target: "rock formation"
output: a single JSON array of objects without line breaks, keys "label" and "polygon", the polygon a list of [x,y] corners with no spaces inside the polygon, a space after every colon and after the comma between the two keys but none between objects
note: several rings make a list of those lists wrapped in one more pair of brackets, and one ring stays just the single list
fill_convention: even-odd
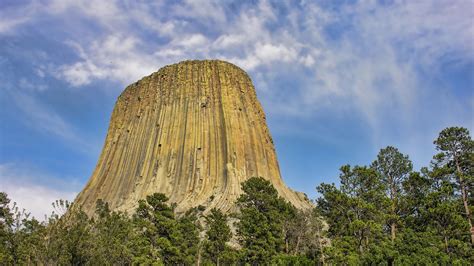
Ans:
[{"label": "rock formation", "polygon": [[253,176],[260,176],[271,181],[281,196],[299,208],[307,208],[311,205],[303,194],[292,191],[282,181],[273,143],[265,120],[265,116],[249,76],[241,69],[234,65],[223,61],[213,60],[204,61],[187,61],[163,67],[158,71],[127,87],[119,97],[114,108],[104,146],[95,170],[86,186],[75,200],[89,214],[94,213],[95,203],[99,198],[109,202],[111,209],[132,212],[137,205],[137,201],[154,192],[165,193],[177,206],[177,211],[181,212],[191,207],[202,205],[209,209],[215,207],[228,211],[233,209],[235,201],[241,193],[241,182]]}]

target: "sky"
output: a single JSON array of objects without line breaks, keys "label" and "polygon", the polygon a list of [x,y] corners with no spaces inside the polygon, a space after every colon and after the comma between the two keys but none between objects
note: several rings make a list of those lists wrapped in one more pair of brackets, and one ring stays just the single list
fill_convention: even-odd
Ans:
[{"label": "sky", "polygon": [[323,182],[338,183],[339,167],[344,164],[365,165],[372,163],[381,148],[391,145],[410,157],[416,170],[428,165],[435,152],[433,141],[442,129],[451,126],[463,126],[474,132],[474,1],[451,0],[399,1],[348,1],[338,0],[300,1],[180,0],[176,1],[62,0],[1,0],[0,5],[0,191],[6,191],[10,198],[38,218],[51,211],[51,202],[59,198],[72,200],[83,187],[93,171],[103,144],[113,106],[117,97],[126,86],[166,65],[189,59],[224,59],[243,68],[251,77],[267,116],[267,120],[276,148],[283,179],[293,189],[304,192],[312,198],[317,197],[316,186]]}]

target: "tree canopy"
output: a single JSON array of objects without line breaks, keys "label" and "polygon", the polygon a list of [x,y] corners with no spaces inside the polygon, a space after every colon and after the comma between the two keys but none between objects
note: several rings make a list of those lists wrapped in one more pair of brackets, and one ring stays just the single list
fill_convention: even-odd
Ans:
[{"label": "tree canopy", "polygon": [[12,203],[7,194],[0,191],[0,265],[7,265],[262,265],[471,265],[474,260],[472,214],[473,209],[474,143],[467,128],[452,127],[442,130],[434,143],[437,152],[428,166],[415,172],[408,156],[391,146],[382,149],[370,165],[343,165],[340,169],[339,184],[321,184],[316,188],[319,195],[312,210],[299,210],[283,199],[269,181],[261,177],[251,177],[241,184],[243,192],[236,203],[237,209],[234,213],[224,213],[217,209],[206,210],[203,206],[191,209],[184,213],[177,213],[165,194],[155,193],[139,201],[136,210],[130,214],[111,210],[107,202],[97,200],[95,216],[89,217],[77,206],[61,200],[54,202],[55,211],[42,222],[35,219]]}]

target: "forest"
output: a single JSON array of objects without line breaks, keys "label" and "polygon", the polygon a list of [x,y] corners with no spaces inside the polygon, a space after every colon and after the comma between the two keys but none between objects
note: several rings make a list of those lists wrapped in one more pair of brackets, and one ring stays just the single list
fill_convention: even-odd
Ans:
[{"label": "forest", "polygon": [[0,193],[0,265],[7,265],[471,265],[474,261],[474,228],[472,224],[472,214],[474,202],[474,143],[467,128],[451,127],[441,131],[433,143],[436,151],[429,165],[416,172],[408,156],[391,146],[381,149],[370,165],[341,165],[338,184],[320,184],[316,189],[319,195],[312,210],[298,210],[280,197],[271,183],[260,177],[253,177],[242,183],[243,193],[236,203],[238,211],[227,214],[215,209],[205,213],[202,206],[177,214],[174,207],[165,194],[155,193],[138,202],[138,206],[133,214],[111,211],[107,202],[98,200],[94,217],[89,217],[77,206],[61,199],[52,204],[56,210],[43,221],[39,221],[17,207],[4,191]]}]

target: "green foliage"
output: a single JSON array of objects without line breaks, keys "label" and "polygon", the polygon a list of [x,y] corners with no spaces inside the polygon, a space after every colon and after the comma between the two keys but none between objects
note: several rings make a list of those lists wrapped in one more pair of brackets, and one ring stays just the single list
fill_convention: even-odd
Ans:
[{"label": "green foliage", "polygon": [[156,193],[151,195],[147,196],[146,200],[140,200],[134,219],[135,226],[140,230],[143,237],[139,240],[140,244],[136,263],[147,264],[159,260],[167,265],[172,264],[193,264],[197,256],[199,240],[199,229],[197,222],[196,210],[193,209],[187,212],[183,217],[176,219],[173,208],[167,204],[168,199],[164,194]]},{"label": "green foliage", "polygon": [[430,168],[422,168],[421,173],[412,171],[412,165],[408,158],[393,147],[382,149],[370,169],[362,166],[351,167],[343,165],[340,176],[341,184],[339,188],[332,184],[321,184],[318,189],[322,196],[317,200],[319,211],[329,225],[328,233],[331,240],[331,246],[325,249],[326,260],[335,264],[351,264],[440,265],[469,265],[474,259],[473,249],[470,243],[470,211],[472,207],[472,185],[473,143],[467,130],[462,128],[447,128],[441,132],[439,138],[434,142],[441,153],[435,155]]},{"label": "green foliage", "polygon": [[376,160],[372,163],[372,167],[376,170],[380,177],[381,181],[384,185],[390,201],[390,209],[386,212],[387,216],[386,215],[387,224],[390,228],[391,239],[392,243],[396,238],[397,229],[400,224],[400,208],[399,204],[400,198],[400,194],[402,191],[402,183],[409,175],[412,170],[412,164],[407,155],[400,153],[396,147],[389,146],[380,150]]},{"label": "green foliage", "polygon": [[[216,209],[211,209],[210,213],[205,217],[206,223],[208,228],[206,232],[206,239],[203,244],[204,248],[204,257],[209,260],[216,265],[220,265],[225,257],[230,257],[229,256],[230,248],[226,244],[232,238],[232,233],[228,223],[227,215],[223,214],[220,210]],[[227,258],[227,265],[229,259]]]},{"label": "green foliage", "polygon": [[278,196],[276,189],[272,186],[270,182],[260,177],[253,177],[242,183],[243,194],[239,197],[238,202],[240,209],[239,221],[237,224],[237,233],[242,249],[243,262],[253,264],[268,264],[273,256],[285,250],[285,241],[284,226],[287,219],[295,210],[293,206]]},{"label": "green foliage", "polygon": [[409,159],[407,155],[403,155],[396,147],[389,146],[380,150],[376,160],[372,163],[372,167],[379,173],[381,180],[385,185],[386,190],[387,188],[387,193],[391,198],[397,196],[393,194],[401,192],[401,184],[404,180],[409,174],[412,170],[412,163]]},{"label": "green foliage", "polygon": [[56,263],[61,264],[78,265],[87,263],[90,259],[90,254],[92,251],[92,225],[88,217],[80,208],[76,209],[67,202],[61,201],[55,205],[58,210],[64,210],[67,212],[61,216],[58,214],[53,214],[49,220],[47,236],[47,244],[48,262],[52,264]]},{"label": "green foliage", "polygon": [[45,227],[34,218],[30,218],[30,214],[25,212],[25,210],[20,211],[15,202],[11,208],[9,207],[10,201],[6,193],[0,192],[0,264],[26,264],[37,261],[41,261],[43,258],[44,247],[41,236],[44,234]]},{"label": "green foliage", "polygon": [[132,247],[131,243],[135,242],[138,236],[134,230],[132,224],[125,213],[117,212],[111,212],[107,203],[99,199],[96,206],[96,217],[91,220],[92,226],[93,240],[91,244],[93,251],[90,258],[90,262],[97,265],[105,265],[109,264],[118,265],[129,265],[132,260]]},{"label": "green foliage", "polygon": [[[379,176],[374,169],[370,168],[357,166],[353,168],[348,165],[344,165],[341,169],[341,186],[339,190],[335,185],[322,184],[318,187],[318,191],[323,196],[317,200],[319,211],[326,219],[329,224],[329,235],[333,241],[333,247],[328,250],[330,259],[337,263],[377,263],[385,257],[391,251],[391,247],[386,243],[387,238],[383,231],[383,227],[385,220],[385,215],[383,210],[387,209],[388,201],[384,192],[385,188],[379,178]],[[380,250],[381,245],[385,247],[385,250]]]},{"label": "green foliage", "polygon": [[0,262],[7,264],[7,263],[11,263],[14,261],[16,254],[16,247],[15,243],[12,243],[13,237],[13,232],[12,228],[14,219],[13,218],[13,214],[9,206],[10,200],[5,192],[0,192],[0,239],[1,243],[0,248]]},{"label": "green foliage", "polygon": [[474,209],[474,142],[466,128],[454,127],[450,127],[441,131],[438,138],[434,142],[436,149],[441,152],[434,157],[433,166],[434,170],[433,173],[435,178],[441,179],[445,182],[450,183],[453,188],[455,193],[459,196],[459,200],[463,205],[464,218],[468,225],[466,232],[470,237],[471,245],[474,245],[474,227],[472,217],[472,213]]},{"label": "green foliage", "polygon": [[273,257],[270,264],[273,265],[280,265],[278,266],[288,265],[297,266],[314,265],[314,262],[306,256],[302,255],[293,255],[281,254]]},{"label": "green foliage", "polygon": [[[393,147],[383,148],[370,166],[341,166],[340,171],[340,185],[322,183],[317,189],[320,195],[313,210],[298,210],[279,196],[277,191],[268,180],[254,176],[242,184],[243,193],[238,200],[239,212],[229,215],[234,219],[237,235],[233,236],[228,216],[214,208],[205,216],[201,216],[203,205],[178,215],[164,194],[155,193],[138,202],[138,206],[133,216],[111,210],[106,202],[98,200],[94,217],[88,217],[80,208],[60,199],[53,204],[55,211],[42,223],[11,203],[6,193],[0,192],[0,265],[257,265],[471,265],[474,260],[472,227],[474,159],[474,144],[466,128],[452,127],[443,130],[434,142],[439,153],[434,156],[430,166],[422,168],[420,172],[413,172],[410,160]],[[230,243],[239,242],[240,249],[232,249]],[[200,222],[205,222],[202,228]]]}]

